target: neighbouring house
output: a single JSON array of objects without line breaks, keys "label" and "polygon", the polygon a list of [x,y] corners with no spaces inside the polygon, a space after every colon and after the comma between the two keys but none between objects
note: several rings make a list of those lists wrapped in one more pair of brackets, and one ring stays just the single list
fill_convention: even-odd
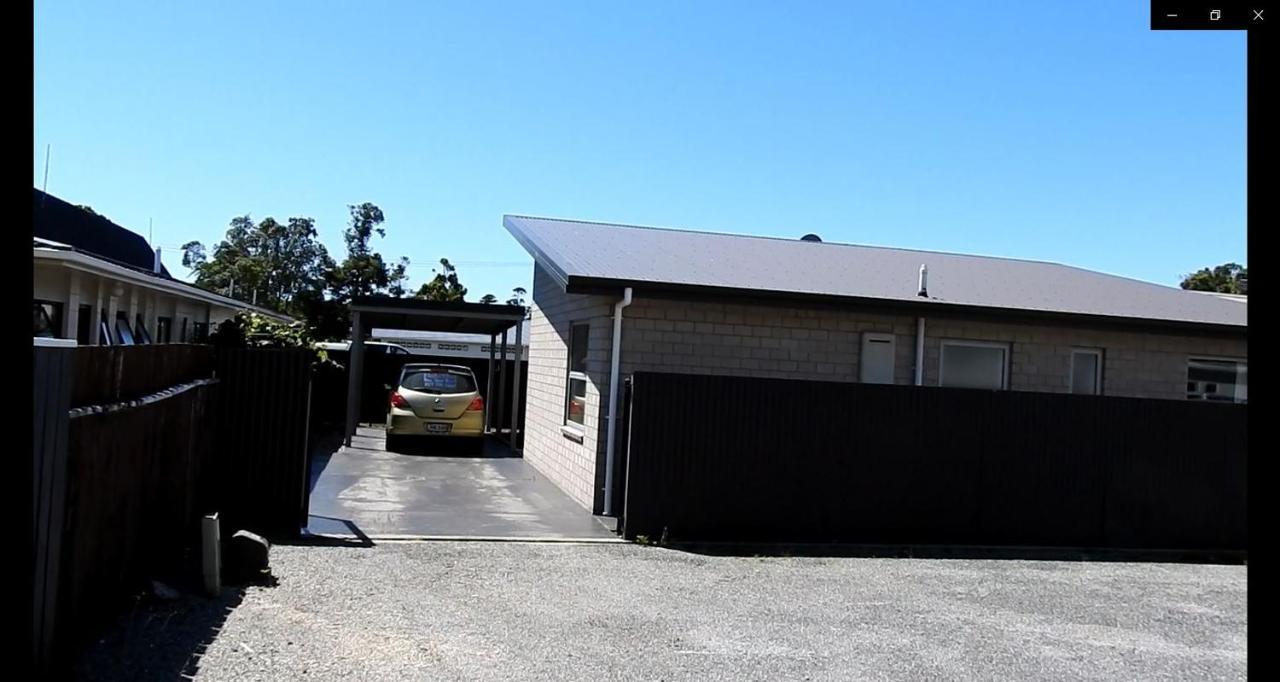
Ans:
[{"label": "neighbouring house", "polygon": [[912,385],[1240,403],[1247,402],[1247,302],[1244,298],[1201,294],[1055,263],[821,242],[820,238],[784,239],[505,215],[504,226],[535,259],[523,457],[581,504],[599,513],[607,507],[606,469],[617,424],[610,424],[620,378],[641,371]]},{"label": "neighbouring house", "polygon": [[220,295],[173,278],[162,264],[160,249],[152,250],[144,238],[96,214],[34,189],[33,232],[34,336],[70,339],[84,345],[202,342],[217,324],[241,311],[253,311],[285,322],[291,318]]},{"label": "neighbouring house", "polygon": [[[484,334],[467,334],[447,332],[429,332],[409,330],[375,329],[370,333],[373,341],[390,343],[403,347],[415,356],[423,356],[445,360],[451,358],[464,358],[476,360],[487,360],[490,352],[489,336]],[[530,328],[529,322],[525,320],[521,336],[523,355],[527,357]],[[514,340],[515,334],[511,333],[508,338],[507,357],[514,357],[516,353]],[[495,353],[501,353],[501,336],[495,347]]]}]

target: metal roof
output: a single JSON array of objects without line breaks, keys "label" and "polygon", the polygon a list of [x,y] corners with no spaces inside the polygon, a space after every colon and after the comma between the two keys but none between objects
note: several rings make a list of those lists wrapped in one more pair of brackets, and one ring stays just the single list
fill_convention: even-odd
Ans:
[{"label": "metal roof", "polygon": [[[102,216],[92,213],[52,195],[33,188],[33,233],[34,237],[71,246],[77,250],[131,267],[151,272],[154,265],[155,254],[146,239]],[[162,264],[161,270],[164,277],[171,277]]]},{"label": "metal roof", "polygon": [[[628,286],[661,290],[757,295],[834,300],[848,299],[918,307],[936,306],[1043,314],[1081,316],[1244,329],[1247,323],[1247,304],[1132,279],[1049,262],[880,247],[507,215],[503,225],[567,292]],[[927,298],[917,295],[920,265],[927,265]]]},{"label": "metal roof", "polygon": [[[486,333],[475,334],[392,329],[374,328],[371,333],[373,337],[378,338],[408,340],[437,341],[459,343],[489,343],[490,335]],[[522,344],[527,346],[530,338],[531,328],[529,320],[525,320],[522,324]],[[509,335],[509,343],[514,344],[514,329]],[[501,330],[496,335],[501,337]]]},{"label": "metal roof", "polygon": [[366,329],[388,329],[426,331],[440,331],[469,334],[500,334],[525,319],[527,310],[522,306],[460,302],[438,302],[419,299],[395,298],[387,296],[369,296],[353,298],[349,306],[351,312],[360,312]]}]

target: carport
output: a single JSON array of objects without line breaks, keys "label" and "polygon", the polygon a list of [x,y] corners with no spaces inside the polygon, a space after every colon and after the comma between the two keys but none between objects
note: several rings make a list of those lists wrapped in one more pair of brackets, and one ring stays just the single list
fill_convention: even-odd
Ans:
[{"label": "carport", "polygon": [[[485,402],[500,411],[506,406],[505,382],[500,382],[498,400],[492,400],[495,358],[506,365],[509,330],[515,329],[515,350],[513,388],[510,398],[511,424],[508,434],[508,445],[518,453],[520,449],[519,420],[522,395],[520,383],[521,371],[522,322],[528,311],[522,306],[453,302],[441,302],[376,296],[355,298],[351,303],[352,343],[350,353],[345,426],[345,444],[351,448],[358,424],[363,374],[366,331],[376,328],[422,331],[486,334],[490,336]],[[492,426],[494,409],[485,409],[485,431],[499,434]]]}]

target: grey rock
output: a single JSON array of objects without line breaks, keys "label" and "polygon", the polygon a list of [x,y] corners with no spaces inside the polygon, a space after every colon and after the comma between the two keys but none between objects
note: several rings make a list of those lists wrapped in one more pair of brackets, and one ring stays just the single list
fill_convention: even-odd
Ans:
[{"label": "grey rock", "polygon": [[239,530],[227,541],[224,548],[223,567],[224,579],[231,584],[260,582],[268,577],[270,568],[269,562],[270,542],[261,536],[246,530]]},{"label": "grey rock", "polygon": [[153,580],[151,584],[153,596],[159,599],[168,601],[178,599],[181,595],[177,590],[159,581]]}]

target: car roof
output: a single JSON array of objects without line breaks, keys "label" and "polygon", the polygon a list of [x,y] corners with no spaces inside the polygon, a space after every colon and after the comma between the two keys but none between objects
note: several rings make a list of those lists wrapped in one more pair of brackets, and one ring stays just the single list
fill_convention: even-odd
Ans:
[{"label": "car roof", "polygon": [[430,369],[434,368],[464,370],[471,373],[471,368],[463,365],[436,363],[406,363],[403,367],[404,372],[413,369]]}]

